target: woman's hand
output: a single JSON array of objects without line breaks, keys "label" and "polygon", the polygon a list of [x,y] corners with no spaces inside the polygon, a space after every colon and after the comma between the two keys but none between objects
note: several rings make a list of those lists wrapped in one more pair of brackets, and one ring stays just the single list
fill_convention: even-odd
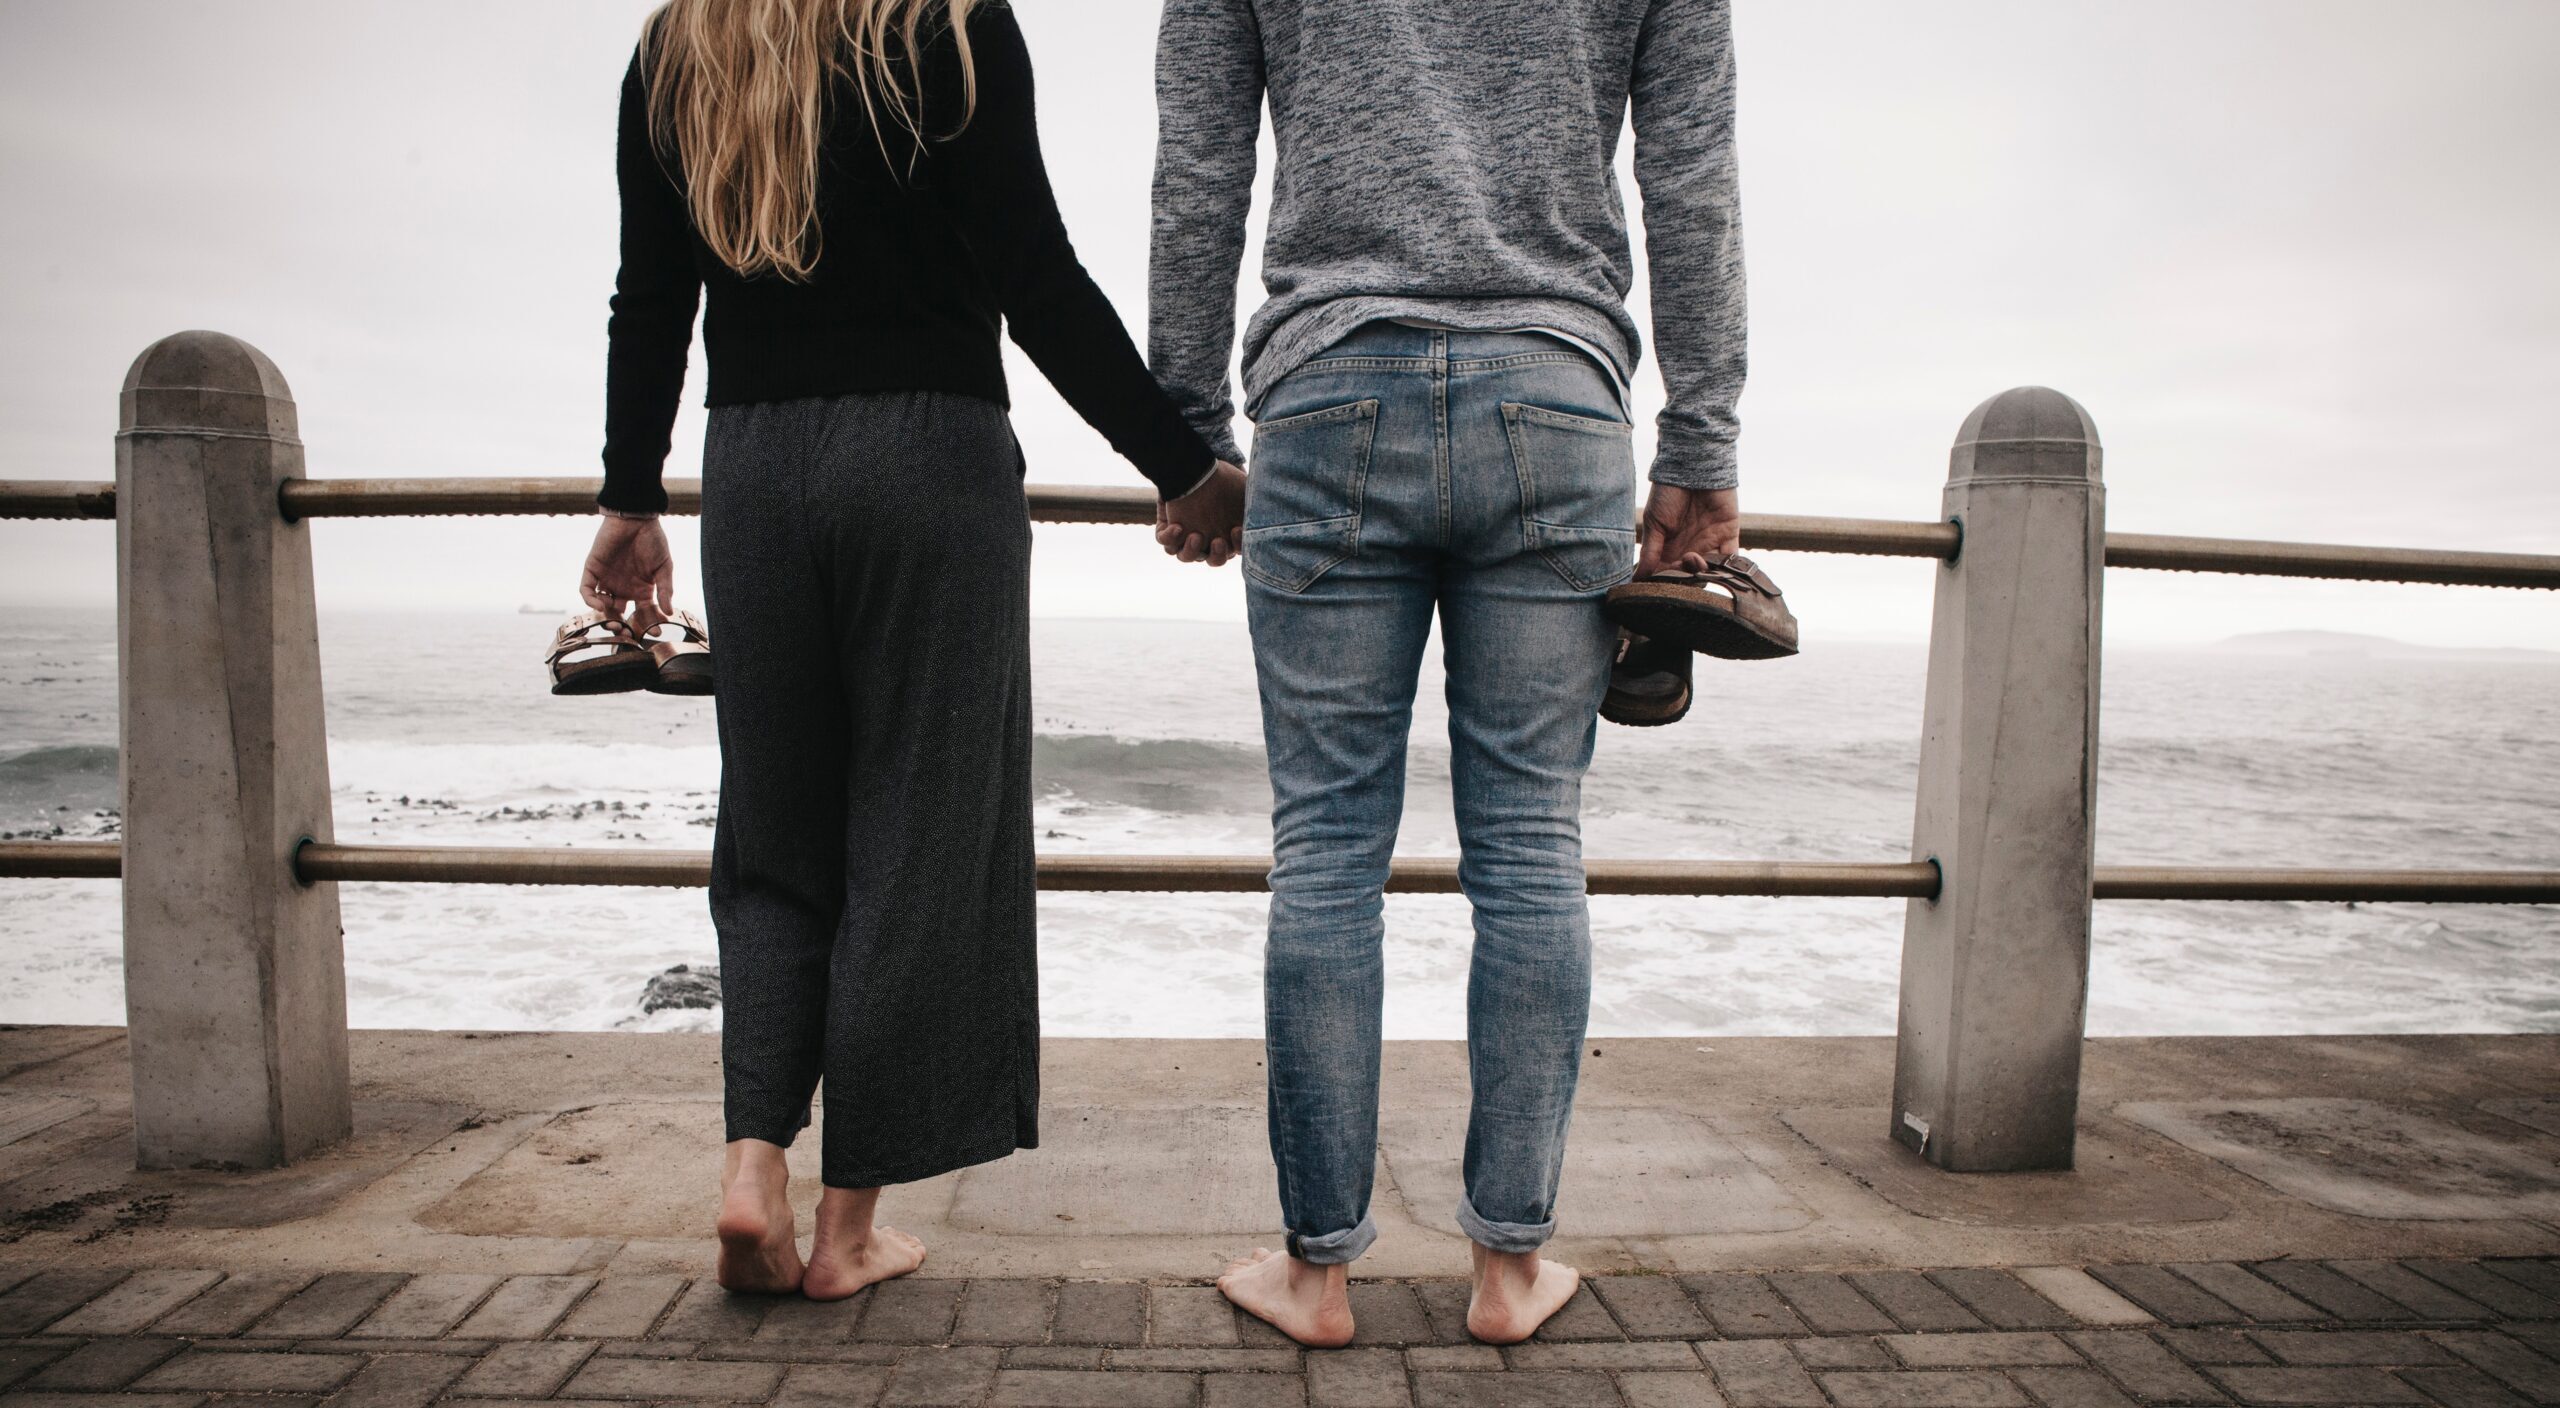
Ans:
[{"label": "woman's hand", "polygon": [[1159,503],[1155,538],[1167,553],[1185,562],[1203,562],[1218,568],[1241,553],[1246,479],[1244,470],[1220,460],[1204,483],[1180,498]]},{"label": "woman's hand", "polygon": [[1676,567],[1688,553],[1729,554],[1740,548],[1741,513],[1737,490],[1688,490],[1658,483],[1653,487],[1643,515],[1637,576],[1642,577]]},{"label": "woman's hand", "polygon": [[661,524],[656,518],[639,519],[605,515],[581,574],[580,595],[590,608],[620,620],[629,612],[629,622],[635,633],[646,636],[669,618],[674,609],[672,556]]}]

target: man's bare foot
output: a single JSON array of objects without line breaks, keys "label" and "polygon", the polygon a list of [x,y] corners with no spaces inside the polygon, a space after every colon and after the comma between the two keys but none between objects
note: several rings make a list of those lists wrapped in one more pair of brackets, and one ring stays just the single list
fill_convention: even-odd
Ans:
[{"label": "man's bare foot", "polygon": [[1259,1247],[1251,1257],[1231,1265],[1216,1284],[1230,1302],[1269,1323],[1300,1344],[1313,1348],[1338,1348],[1351,1342],[1355,1328],[1347,1291],[1348,1265],[1317,1265]]},{"label": "man's bare foot", "polygon": [[1536,1253],[1497,1253],[1478,1245],[1472,1247],[1474,1287],[1468,1315],[1468,1330],[1473,1337],[1488,1344],[1505,1345],[1522,1343],[1571,1300],[1582,1282],[1578,1270],[1545,1260]]},{"label": "man's bare foot", "polygon": [[788,1198],[788,1171],[781,1146],[752,1139],[734,1141],[725,1148],[722,1205],[716,1228],[720,1246],[716,1276],[719,1284],[733,1292],[783,1294],[800,1288],[805,1270],[797,1249],[793,1214]]},{"label": "man's bare foot", "polygon": [[825,1189],[817,1213],[817,1227],[801,1291],[814,1300],[840,1300],[851,1296],[872,1284],[908,1274],[921,1266],[927,1256],[924,1244],[913,1236],[873,1221],[879,1190]]}]

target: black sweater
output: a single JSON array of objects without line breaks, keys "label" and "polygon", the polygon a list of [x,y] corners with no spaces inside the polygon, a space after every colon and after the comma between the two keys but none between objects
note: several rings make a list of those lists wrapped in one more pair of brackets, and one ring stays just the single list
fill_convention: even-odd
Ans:
[{"label": "black sweater", "polygon": [[809,282],[739,276],[712,254],[693,228],[675,159],[654,148],[638,55],[622,85],[618,167],[622,205],[621,264],[610,319],[603,507],[645,513],[665,507],[661,478],[681,391],[698,300],[709,290],[703,326],[711,406],[887,390],[946,390],[1009,404],[997,333],[1003,326],[1076,411],[1169,497],[1189,491],[1213,463],[1213,454],[1155,382],[1110,304],[1077,259],[1057,209],[1038,144],[1030,55],[1009,8],[982,2],[969,23],[978,87],[975,116],[953,137],[961,109],[957,47],[947,32],[928,45],[915,76],[927,140],[921,151],[893,119],[876,135],[856,94],[839,84],[822,144],[817,196],[820,254]]}]

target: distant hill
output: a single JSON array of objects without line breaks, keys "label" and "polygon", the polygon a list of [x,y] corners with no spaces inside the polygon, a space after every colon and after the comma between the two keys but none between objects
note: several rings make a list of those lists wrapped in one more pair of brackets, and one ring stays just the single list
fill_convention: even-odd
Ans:
[{"label": "distant hill", "polygon": [[2433,647],[2367,634],[2314,630],[2293,630],[2236,635],[2208,648],[2217,652],[2306,657],[2334,657],[2385,660],[2415,660],[2544,663],[2560,662],[2560,652],[2519,648]]}]

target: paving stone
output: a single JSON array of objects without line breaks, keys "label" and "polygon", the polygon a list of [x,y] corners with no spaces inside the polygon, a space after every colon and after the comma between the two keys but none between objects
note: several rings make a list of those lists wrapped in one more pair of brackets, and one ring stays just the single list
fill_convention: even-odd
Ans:
[{"label": "paving stone", "polygon": [[2192,1368],[2173,1356],[2147,1333],[2131,1330],[2066,1332],[2063,1339],[2126,1391],[2148,1402],[2179,1404],[2212,1404],[2224,1401],[2224,1395]]},{"label": "paving stone", "polygon": [[773,1408],[874,1408],[892,1372],[888,1367],[832,1364],[799,1366],[787,1370],[781,1387],[773,1401]]},{"label": "paving stone", "polygon": [[454,1273],[430,1273],[411,1278],[347,1333],[356,1337],[436,1339],[452,1329],[499,1283],[496,1276]]},{"label": "paving stone", "polygon": [[32,1375],[70,1350],[72,1346],[64,1345],[14,1345],[0,1348],[0,1390],[6,1390],[12,1385]]},{"label": "paving stone", "polygon": [[2519,1339],[2549,1358],[2560,1359],[2560,1323],[2544,1322],[2524,1324],[2509,1324],[2501,1327],[2504,1333]]},{"label": "paving stone", "polygon": [[159,1333],[200,1337],[225,1336],[240,1333],[312,1282],[309,1273],[279,1272],[243,1272],[230,1274],[210,1288],[167,1313],[150,1327]]},{"label": "paving stone", "polygon": [[515,1342],[499,1347],[474,1365],[454,1390],[458,1396],[546,1398],[554,1393],[587,1361],[595,1346],[577,1341]]},{"label": "paving stone", "polygon": [[2407,1318],[2434,1321],[2476,1321],[2496,1318],[2487,1308],[2394,1262],[2382,1260],[2343,1260],[2326,1263],[2329,1269],[2373,1291],[2404,1309]]},{"label": "paving stone", "polygon": [[526,1340],[542,1338],[597,1283],[593,1277],[524,1275],[508,1278],[452,1331],[456,1336],[497,1340]]},{"label": "paving stone", "polygon": [[1542,1371],[1493,1375],[1466,1373],[1433,1373],[1416,1375],[1419,1408],[1590,1408],[1621,1403],[1607,1375],[1594,1372]]},{"label": "paving stone", "polygon": [[1744,1274],[1720,1273],[1683,1276],[1678,1281],[1713,1323],[1718,1334],[1727,1338],[1767,1337],[1806,1334],[1806,1324],[1760,1277]]},{"label": "paving stone", "polygon": [[1230,1347],[1153,1347],[1145,1348],[1118,1348],[1108,1351],[1108,1362],[1111,1368],[1169,1372],[1229,1372],[1292,1373],[1301,1370],[1301,1355],[1297,1350],[1249,1349]]},{"label": "paving stone", "polygon": [[895,1364],[907,1350],[893,1345],[791,1340],[767,1341],[711,1341],[700,1346],[695,1357],[702,1359],[776,1363],[828,1363]]},{"label": "paving stone", "polygon": [[1985,1333],[1904,1334],[1883,1337],[1882,1342],[1904,1365],[1914,1368],[1980,1368],[2031,1365],[2076,1367],[2084,1363],[2078,1354],[2053,1334],[2042,1332],[1989,1332]]},{"label": "paving stone", "polygon": [[50,1334],[91,1336],[134,1334],[221,1280],[220,1272],[200,1270],[143,1270],[136,1273],[47,1328]]},{"label": "paving stone", "polygon": [[736,1361],[700,1361],[591,1358],[573,1377],[563,1392],[564,1397],[622,1401],[648,1399],[734,1402],[761,1401],[773,1395],[783,1373],[782,1365]]},{"label": "paving stone", "polygon": [[173,1338],[120,1337],[93,1341],[49,1364],[27,1381],[29,1389],[100,1392],[123,1388],[187,1347],[184,1341]]},{"label": "paving stone", "polygon": [[207,1396],[199,1393],[154,1393],[86,1394],[44,1392],[22,1392],[0,1395],[0,1408],[194,1408],[207,1402]]},{"label": "paving stone", "polygon": [[1997,1373],[1974,1371],[1936,1372],[1887,1372],[1846,1371],[1823,1374],[1821,1384],[1840,1408],[2019,1408],[2027,1402],[2025,1395],[2009,1378]]},{"label": "paving stone", "polygon": [[1700,1361],[1688,1342],[1647,1341],[1543,1344],[1533,1342],[1515,1346],[1506,1351],[1509,1363],[1516,1369],[1677,1370],[1700,1372]]},{"label": "paving stone", "polygon": [[999,1370],[990,1403],[1005,1408],[1192,1408],[1197,1392],[1197,1379],[1187,1374],[1136,1372],[1103,1373],[1042,1370]]},{"label": "paving stone", "polygon": [[1306,1361],[1308,1395],[1312,1408],[1405,1408],[1412,1402],[1403,1356],[1391,1349],[1352,1349],[1311,1354]]},{"label": "paving stone", "polygon": [[2044,1408],[2136,1408],[2134,1401],[2098,1372],[2087,1368],[2029,1367],[2013,1370],[2009,1376]]},{"label": "paving stone", "polygon": [[2015,1269],[2011,1274],[2033,1291],[2047,1299],[2084,1326],[2106,1327],[2155,1324],[2158,1318],[2075,1267],[2045,1266]]},{"label": "paving stone", "polygon": [[2513,1281],[2548,1298],[2560,1301],[2560,1260],[2545,1258],[2495,1258],[2483,1260],[2480,1264],[2484,1269]]},{"label": "paving stone", "polygon": [[1825,1400],[1818,1385],[1783,1343],[1767,1341],[1708,1341],[1695,1344],[1696,1351],[1712,1371],[1717,1387],[1734,1408],[1824,1408]]},{"label": "paving stone", "polygon": [[295,1342],[290,1347],[298,1352],[376,1354],[388,1353],[454,1355],[477,1358],[496,1346],[493,1341],[448,1339],[439,1340],[373,1339],[345,1338]]},{"label": "paving stone", "polygon": [[1888,1369],[1897,1367],[1897,1362],[1874,1337],[1813,1337],[1792,1341],[1791,1346],[1797,1357],[1808,1369],[1821,1370],[1848,1369]]},{"label": "paving stone", "polygon": [[1463,1346],[1424,1346],[1406,1349],[1405,1355],[1408,1368],[1417,1371],[1458,1372],[1463,1371],[1500,1371],[1506,1367],[1501,1350],[1488,1345],[1467,1345]]},{"label": "paving stone", "polygon": [[1305,1381],[1302,1375],[1228,1374],[1211,1374],[1202,1379],[1202,1408],[1305,1408]]},{"label": "paving stone", "polygon": [[2375,1405],[2425,1402],[2422,1396],[2388,1372],[2372,1368],[2235,1366],[2209,1369],[2211,1376],[2243,1403],[2283,1405]]},{"label": "paving stone", "polygon": [[1438,1336],[1412,1286],[1402,1283],[1353,1281],[1348,1288],[1355,1322],[1355,1344],[1364,1346],[1383,1345],[1433,1344]]},{"label": "paving stone", "polygon": [[[2446,1364],[2454,1362],[2442,1347],[2417,1335],[2404,1332],[2299,1330],[2295,1331],[2257,1331],[2252,1338],[2286,1364],[2338,1366],[2359,1365],[2388,1366]],[[2186,1355],[2192,1362],[2206,1362],[2193,1355]]]},{"label": "paving stone", "polygon": [[2324,1318],[2322,1312],[2232,1262],[2174,1263],[2167,1268],[2260,1324],[2314,1321]]},{"label": "paving stone", "polygon": [[1618,1377],[1619,1390],[1629,1408],[1724,1408],[1724,1402],[1706,1375],[1698,1372],[1678,1373],[1625,1373]]},{"label": "paving stone", "polygon": [[[2175,1354],[2190,1364],[2263,1364],[2275,1361],[2257,1341],[2239,1331],[2217,1329],[2162,1327],[2152,1333]],[[2293,1334],[2306,1332],[2286,1331],[2277,1333]]]},{"label": "paving stone", "polygon": [[[468,1360],[442,1355],[395,1354],[373,1358],[328,1401],[329,1408],[425,1408],[436,1401],[461,1373],[472,1367]],[[536,1394],[545,1397],[556,1383]]]},{"label": "paving stone", "polygon": [[769,1310],[783,1302],[784,1298],[733,1294],[708,1277],[692,1282],[652,1332],[652,1338],[700,1341],[742,1339],[752,1336]]},{"label": "paving stone", "polygon": [[966,1284],[958,1281],[902,1278],[878,1284],[867,1291],[868,1308],[863,1311],[854,1337],[862,1341],[907,1344],[948,1344],[958,1303]]},{"label": "paving stone", "polygon": [[1989,1325],[1999,1329],[2025,1330],[2070,1328],[2079,1322],[2074,1317],[2005,1270],[1985,1268],[1952,1268],[1928,1272],[1928,1277]]},{"label": "paving stone", "polygon": [[2470,1365],[2538,1404],[2560,1403],[2560,1363],[2538,1353],[2512,1337],[2490,1331],[2436,1331],[2430,1337]]},{"label": "paving stone", "polygon": [[[393,1272],[330,1272],[285,1300],[247,1328],[252,1333],[282,1339],[334,1339],[370,1313],[411,1278]],[[207,1299],[223,1290],[219,1285],[207,1294]],[[183,1322],[185,1311],[171,1317]]]},{"label": "paving stone", "polygon": [[[1215,1287],[1151,1287],[1149,1294],[1149,1343],[1159,1346],[1233,1347],[1240,1344],[1236,1323],[1236,1311]],[[1413,1312],[1420,1315],[1418,1303]]]},{"label": "paving stone", "polygon": [[609,1275],[601,1279],[557,1327],[556,1334],[566,1338],[635,1340],[644,1337],[683,1289],[686,1278],[675,1275]]},{"label": "paving stone", "polygon": [[969,1282],[960,1302],[954,1336],[955,1342],[967,1344],[1027,1345],[1043,1343],[1047,1338],[1052,1286],[1042,1281],[980,1280]]},{"label": "paving stone", "polygon": [[1145,1286],[1129,1282],[1070,1282],[1059,1285],[1051,1337],[1054,1343],[1140,1346],[1145,1340]]},{"label": "paving stone", "polygon": [[1533,1339],[1541,1342],[1616,1341],[1624,1339],[1624,1334],[1585,1281],[1563,1307],[1534,1333]]},{"label": "paving stone", "polygon": [[902,1359],[881,1399],[883,1408],[952,1408],[978,1403],[988,1391],[997,1371],[997,1350],[991,1347],[929,1348]]},{"label": "paving stone", "polygon": [[1942,1331],[1983,1329],[1984,1321],[1916,1271],[1893,1270],[1851,1273],[1847,1280],[1904,1328],[1911,1331]]},{"label": "paving stone", "polygon": [[36,1332],[65,1317],[126,1279],[126,1271],[88,1268],[59,1268],[36,1273],[0,1296],[0,1335],[22,1335]]},{"label": "paving stone", "polygon": [[1788,1302],[1810,1327],[1821,1334],[1877,1334],[1903,1328],[1852,1285],[1828,1272],[1770,1272],[1762,1278]]},{"label": "paving stone", "polygon": [[759,1342],[800,1342],[833,1343],[850,1339],[872,1296],[881,1288],[875,1285],[843,1299],[823,1301],[794,1296],[781,1297],[765,1314],[753,1336]]},{"label": "paving stone", "polygon": [[2411,1312],[2379,1292],[2322,1264],[2299,1261],[2271,1261],[2252,1264],[2253,1271],[2336,1319],[2352,1322],[2399,1321],[2411,1319]]},{"label": "paving stone", "polygon": [[596,1353],[604,1357],[659,1358],[692,1358],[699,1347],[691,1341],[645,1340],[619,1340],[599,1342]]},{"label": "paving stone", "polygon": [[1066,1369],[1101,1369],[1105,1366],[1106,1351],[1099,1347],[1029,1345],[1009,1347],[1003,1350],[1000,1361],[1001,1368]]},{"label": "paving stone", "polygon": [[[1471,1291],[1465,1282],[1431,1281],[1414,1283],[1412,1287],[1432,1326],[1437,1342],[1443,1345],[1465,1345],[1473,1342],[1465,1327]],[[1247,1319],[1251,1325],[1261,1323]]]},{"label": "paving stone", "polygon": [[290,1353],[219,1353],[192,1351],[175,1358],[138,1380],[135,1386],[145,1392],[164,1391],[315,1393],[335,1389],[358,1371],[363,1361],[351,1356]]},{"label": "paving stone", "polygon": [[2418,1367],[2402,1371],[2400,1377],[2446,1408],[2525,1408],[2528,1401],[2468,1365],[2447,1367]]},{"label": "paving stone", "polygon": [[2472,1263],[2435,1259],[2404,1260],[2405,1267],[2506,1317],[2521,1320],[2560,1319],[2560,1298],[2549,1297]]},{"label": "paving stone", "polygon": [[1642,1276],[1612,1276],[1591,1279],[1595,1292],[1630,1337],[1638,1339],[1698,1339],[1717,1332],[1678,1281],[1668,1277]]},{"label": "paving stone", "polygon": [[2090,1274],[2164,1321],[2178,1325],[2238,1323],[2246,1318],[2226,1302],[2162,1267],[2147,1265],[2107,1265],[2087,1267]]}]

